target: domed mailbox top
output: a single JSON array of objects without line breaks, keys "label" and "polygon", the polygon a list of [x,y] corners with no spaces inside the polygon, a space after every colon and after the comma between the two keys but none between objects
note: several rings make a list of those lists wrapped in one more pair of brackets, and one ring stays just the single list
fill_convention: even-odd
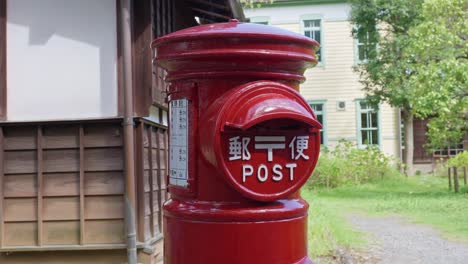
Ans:
[{"label": "domed mailbox top", "polygon": [[302,75],[306,68],[313,67],[317,63],[315,52],[320,45],[314,40],[299,34],[271,26],[249,23],[241,23],[235,20],[224,23],[202,25],[178,31],[159,38],[152,42],[152,47],[156,52],[154,62],[168,71],[168,81],[180,79],[207,77],[252,76],[259,77],[262,73],[265,77],[303,81],[304,77]]}]

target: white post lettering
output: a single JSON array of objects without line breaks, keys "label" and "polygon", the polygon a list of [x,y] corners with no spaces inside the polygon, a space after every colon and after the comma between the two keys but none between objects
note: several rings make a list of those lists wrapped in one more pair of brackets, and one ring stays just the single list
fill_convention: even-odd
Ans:
[{"label": "white post lettering", "polygon": [[295,163],[288,163],[290,164],[286,164],[285,167],[288,168],[289,168],[290,177],[290,181],[293,181],[294,179],[294,170],[297,166],[297,164]]},{"label": "white post lettering", "polygon": [[[268,169],[266,165],[262,164],[258,167],[257,176],[258,180],[261,182],[265,182],[268,178]],[[260,172],[263,170],[263,173]]]},{"label": "white post lettering", "polygon": [[242,175],[243,183],[247,182],[246,181],[246,177],[251,176],[252,176],[254,171],[253,166],[249,165],[243,165],[243,173]]},{"label": "white post lettering", "polygon": [[282,180],[283,176],[282,172],[281,169],[282,171],[282,166],[278,164],[275,164],[273,167],[273,172],[274,176],[271,178],[275,181],[278,181]]}]

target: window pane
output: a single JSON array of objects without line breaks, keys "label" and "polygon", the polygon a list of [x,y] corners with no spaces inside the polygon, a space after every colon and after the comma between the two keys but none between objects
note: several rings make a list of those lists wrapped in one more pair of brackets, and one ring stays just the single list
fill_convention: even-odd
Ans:
[{"label": "window pane", "polygon": [[320,30],[318,30],[313,33],[315,33],[314,40],[315,40],[320,43],[321,43],[321,34]]},{"label": "window pane", "polygon": [[323,115],[317,115],[317,119],[322,125],[323,123]]},{"label": "window pane", "polygon": [[370,114],[371,116],[370,115],[371,119],[371,126],[374,128],[378,128],[378,123],[377,125],[378,117],[376,112]]},{"label": "window pane", "polygon": [[378,145],[379,144],[378,139],[378,130],[372,130],[372,141],[369,143],[376,145]]},{"label": "window pane", "polygon": [[309,20],[305,20],[304,23],[304,27],[311,27],[311,21]]},{"label": "window pane", "polygon": [[361,128],[368,128],[367,115],[366,113],[361,113]]},{"label": "window pane", "polygon": [[320,27],[320,20],[313,20],[313,26],[316,27]]},{"label": "window pane", "polygon": [[368,144],[369,142],[367,130],[363,130],[365,131],[361,131],[362,143],[364,145]]},{"label": "window pane", "polygon": [[311,31],[306,31],[304,32],[306,37],[312,38],[311,33]]},{"label": "window pane", "polygon": [[312,104],[311,106],[314,111],[317,112],[321,112],[323,109],[322,104]]},{"label": "window pane", "polygon": [[362,61],[367,59],[366,53],[365,55],[365,50],[363,45],[359,45],[358,48],[358,58],[361,62]]},{"label": "window pane", "polygon": [[365,102],[360,102],[360,106],[361,110],[367,110],[368,108],[368,104]]}]

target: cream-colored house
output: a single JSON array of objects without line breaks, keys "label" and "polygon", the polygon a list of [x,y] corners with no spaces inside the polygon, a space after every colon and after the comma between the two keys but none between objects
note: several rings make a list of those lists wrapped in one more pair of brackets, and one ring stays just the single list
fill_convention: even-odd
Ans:
[{"label": "cream-colored house", "polygon": [[359,75],[351,69],[359,63],[364,63],[366,55],[363,49],[363,42],[353,38],[351,34],[352,25],[349,20],[350,4],[345,1],[329,0],[307,0],[285,1],[277,0],[270,4],[265,4],[258,8],[245,10],[246,17],[250,18],[251,22],[271,25],[309,36],[320,42],[321,46],[319,53],[319,64],[306,72],[306,81],[301,86],[301,93],[310,103],[323,125],[323,146],[332,147],[341,139],[353,141],[360,147],[370,144],[378,145],[385,153],[398,158],[401,156],[399,110],[382,103],[378,109],[374,109],[364,101],[365,94],[359,81]]}]

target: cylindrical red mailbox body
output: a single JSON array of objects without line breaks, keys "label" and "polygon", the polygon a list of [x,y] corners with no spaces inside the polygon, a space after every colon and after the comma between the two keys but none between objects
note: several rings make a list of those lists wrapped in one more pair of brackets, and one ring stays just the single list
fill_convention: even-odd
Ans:
[{"label": "cylindrical red mailbox body", "polygon": [[299,189],[310,176],[317,161],[320,147],[320,125],[309,105],[298,93],[305,69],[316,64],[315,53],[318,43],[306,37],[273,27],[231,21],[227,23],[205,25],[182,30],[155,40],[152,45],[156,52],[154,63],[167,71],[166,81],[170,83],[168,92],[170,112],[169,173],[168,179],[171,198],[164,206],[165,263],[172,264],[231,264],[248,263],[288,264],[311,263],[307,255],[307,216],[308,204],[299,196]]}]

